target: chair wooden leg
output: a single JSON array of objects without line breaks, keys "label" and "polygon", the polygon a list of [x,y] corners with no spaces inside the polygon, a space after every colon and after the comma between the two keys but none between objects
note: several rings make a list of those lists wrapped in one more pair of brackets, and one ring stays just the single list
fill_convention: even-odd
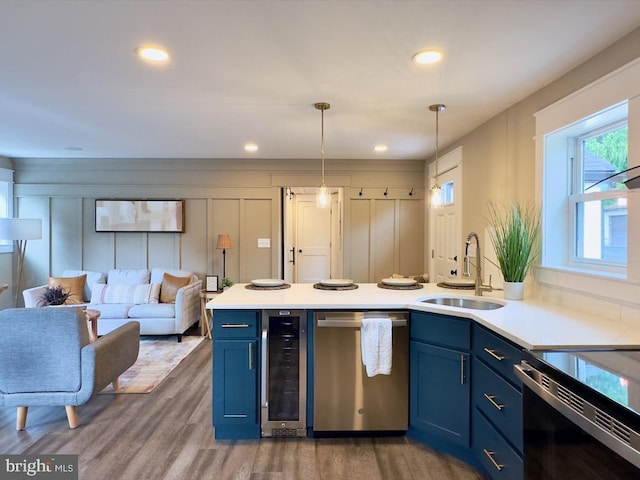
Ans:
[{"label": "chair wooden leg", "polygon": [[119,378],[118,376],[112,383],[114,391],[120,390],[119,389],[120,387]]},{"label": "chair wooden leg", "polygon": [[65,408],[68,420],[69,427],[74,430],[78,425],[79,424],[78,419],[77,410],[76,406],[65,406]]},{"label": "chair wooden leg", "polygon": [[16,427],[18,431],[24,430],[26,426],[27,415],[28,411],[28,407],[26,406],[19,406],[21,407],[17,407],[17,420]]}]

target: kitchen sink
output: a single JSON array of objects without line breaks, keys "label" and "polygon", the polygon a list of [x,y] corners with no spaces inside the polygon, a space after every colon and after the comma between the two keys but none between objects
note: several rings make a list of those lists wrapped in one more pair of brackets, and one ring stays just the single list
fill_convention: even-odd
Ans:
[{"label": "kitchen sink", "polygon": [[492,301],[484,300],[479,300],[475,298],[463,297],[438,297],[434,298],[429,298],[421,302],[439,305],[480,310],[492,310],[500,308],[504,306],[504,304]]}]

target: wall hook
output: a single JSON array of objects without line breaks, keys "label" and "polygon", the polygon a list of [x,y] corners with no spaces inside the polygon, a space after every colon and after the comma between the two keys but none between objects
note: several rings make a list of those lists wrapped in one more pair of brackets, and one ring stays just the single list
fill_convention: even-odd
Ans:
[{"label": "wall hook", "polygon": [[411,188],[409,194],[410,197],[411,195],[412,197],[413,193],[414,188]]},{"label": "wall hook", "polygon": [[361,186],[361,188],[358,195],[361,196],[363,195],[363,189]]},{"label": "wall hook", "polygon": [[389,195],[388,194],[388,188],[389,187],[385,188],[384,195],[385,196]]}]

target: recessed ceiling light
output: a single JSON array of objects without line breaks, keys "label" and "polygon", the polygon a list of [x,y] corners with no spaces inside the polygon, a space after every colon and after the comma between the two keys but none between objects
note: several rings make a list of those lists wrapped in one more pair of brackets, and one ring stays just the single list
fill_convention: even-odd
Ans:
[{"label": "recessed ceiling light", "polygon": [[169,55],[167,51],[163,49],[156,47],[139,47],[135,50],[139,56],[145,60],[152,62],[165,62],[169,60]]},{"label": "recessed ceiling light", "polygon": [[438,62],[442,59],[443,55],[442,51],[432,50],[425,50],[415,53],[412,58],[416,63],[423,64],[429,64]]},{"label": "recessed ceiling light", "polygon": [[248,152],[255,152],[258,150],[258,146],[256,144],[252,143],[248,143],[244,145],[244,149]]},{"label": "recessed ceiling light", "polygon": [[378,144],[380,145],[374,145],[374,150],[377,152],[383,152],[387,151],[388,148],[387,145]]}]

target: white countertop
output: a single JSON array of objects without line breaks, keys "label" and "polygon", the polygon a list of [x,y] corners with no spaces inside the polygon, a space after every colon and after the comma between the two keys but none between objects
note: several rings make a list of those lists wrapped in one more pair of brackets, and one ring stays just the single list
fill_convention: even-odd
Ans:
[{"label": "white countertop", "polygon": [[428,298],[443,296],[474,296],[474,290],[445,289],[431,283],[423,284],[423,289],[407,290],[395,290],[379,288],[376,284],[358,284],[358,289],[333,291],[315,289],[312,284],[292,284],[290,288],[260,291],[245,288],[246,284],[237,284],[205,304],[210,309],[302,309],[317,310],[340,309],[365,309],[369,310],[384,309],[408,309],[469,318],[525,348],[534,350],[547,349],[631,348],[640,349],[640,328],[614,322],[579,312],[536,301],[511,301],[502,299],[502,292],[492,292],[476,299],[503,303],[504,307],[493,310],[479,310],[444,306],[421,302]]}]

